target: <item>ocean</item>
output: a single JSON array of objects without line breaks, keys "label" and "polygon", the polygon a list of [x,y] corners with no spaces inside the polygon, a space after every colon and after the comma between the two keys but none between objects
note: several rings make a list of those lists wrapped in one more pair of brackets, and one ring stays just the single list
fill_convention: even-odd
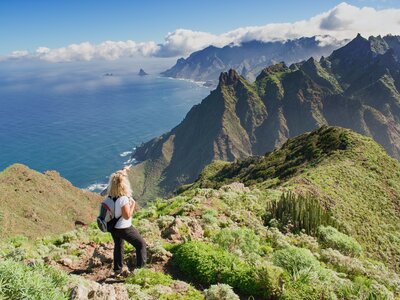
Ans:
[{"label": "ocean", "polygon": [[[129,158],[137,145],[170,130],[180,122],[193,105],[198,103],[210,93],[208,89],[196,83],[160,77],[156,75],[141,77],[137,75],[137,70],[129,69],[122,65],[74,65],[47,65],[43,68],[41,64],[27,66],[13,64],[0,69],[0,171],[15,163],[22,163],[37,171],[55,170],[78,187],[96,191],[102,188],[110,174],[128,164],[135,163]],[[158,68],[154,67],[149,69],[156,73]]]}]

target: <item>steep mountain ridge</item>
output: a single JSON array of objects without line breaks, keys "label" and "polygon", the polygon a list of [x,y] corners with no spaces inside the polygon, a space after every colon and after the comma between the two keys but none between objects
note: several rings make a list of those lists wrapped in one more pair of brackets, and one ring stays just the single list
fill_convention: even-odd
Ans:
[{"label": "steep mountain ridge", "polygon": [[93,221],[98,211],[98,206],[101,201],[101,197],[96,194],[76,188],[70,182],[63,178],[56,171],[48,171],[43,174],[30,169],[23,165],[19,164],[15,164],[0,172],[0,176],[1,228],[0,235],[2,238],[17,235],[23,235],[31,238],[50,234],[61,233],[74,228],[77,221],[88,223]]},{"label": "steep mountain ridge", "polygon": [[220,74],[218,87],[200,104],[193,107],[181,124],[168,133],[138,147],[133,156],[142,163],[132,169],[131,182],[137,187],[136,194],[144,202],[160,194],[168,193],[182,184],[194,181],[203,167],[216,159],[232,161],[252,154],[260,155],[282,145],[287,139],[328,124],[352,129],[357,132],[373,138],[378,142],[395,158],[400,158],[400,82],[399,51],[400,39],[392,36],[363,38],[359,34],[355,39],[326,58],[322,57],[320,61],[311,58],[306,61],[288,66],[283,62],[266,68],[259,74],[253,85],[233,70]]},{"label": "steep mountain ridge", "polygon": [[285,61],[288,63],[294,63],[305,59],[311,56],[318,57],[329,54],[335,49],[344,43],[336,40],[336,44],[326,45],[321,45],[319,41],[319,37],[306,37],[285,41],[277,41],[269,42],[253,41],[245,42],[239,45],[228,45],[221,48],[213,46],[210,46],[202,50],[194,52],[186,59],[180,58],[175,65],[161,74],[168,77],[190,79],[198,81],[206,81],[217,82],[220,73],[232,69],[236,69],[242,76],[250,81],[254,81],[258,73],[265,67],[280,61]]}]

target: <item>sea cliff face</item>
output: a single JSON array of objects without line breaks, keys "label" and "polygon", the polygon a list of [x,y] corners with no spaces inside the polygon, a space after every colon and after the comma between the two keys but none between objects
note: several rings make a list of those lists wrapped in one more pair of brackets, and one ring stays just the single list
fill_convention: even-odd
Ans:
[{"label": "sea cliff face", "polygon": [[400,48],[400,40],[399,36],[371,37],[367,40],[359,35],[343,47],[335,51],[328,57],[317,60],[313,58],[288,66],[283,62],[263,69],[252,84],[233,70],[221,74],[217,88],[200,104],[193,107],[182,122],[169,132],[138,147],[134,156],[140,163],[131,170],[130,178],[137,188],[137,196],[145,202],[159,195],[169,193],[182,184],[193,182],[207,164],[217,159],[231,161],[253,155],[261,155],[280,146],[289,138],[317,128],[323,125],[333,125],[348,128],[374,139],[383,146],[390,155],[400,159],[400,70],[399,66]]}]

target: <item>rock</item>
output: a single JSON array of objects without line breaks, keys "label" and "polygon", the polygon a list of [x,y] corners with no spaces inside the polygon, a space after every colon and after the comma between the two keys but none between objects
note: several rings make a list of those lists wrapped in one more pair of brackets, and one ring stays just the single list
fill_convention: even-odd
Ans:
[{"label": "rock", "polygon": [[86,287],[82,284],[78,284],[78,285],[73,288],[72,288],[69,299],[72,300],[84,300],[88,299],[88,293],[89,291],[87,287]]},{"label": "rock", "polygon": [[204,232],[201,226],[195,218],[187,218],[183,219],[180,217],[176,217],[175,221],[166,229],[162,232],[162,236],[173,241],[178,242],[183,240],[189,237],[189,236],[196,239],[203,238]]},{"label": "rock", "polygon": [[171,286],[171,288],[175,291],[180,293],[183,292],[187,291],[189,288],[189,284],[183,281],[177,281],[179,280],[175,281],[174,282]]},{"label": "rock", "polygon": [[250,192],[250,189],[243,184],[244,183],[236,182],[230,183],[232,184],[222,186],[220,189],[227,192],[229,191],[238,192],[246,193]]},{"label": "rock", "polygon": [[57,262],[65,266],[70,267],[74,264],[73,263],[72,259],[68,258],[62,258]]},{"label": "rock", "polygon": [[36,260],[34,259],[27,259],[25,262],[26,265],[30,267],[32,267],[36,265]]},{"label": "rock", "polygon": [[138,74],[140,76],[145,76],[150,74],[147,73],[142,69],[141,68]]},{"label": "rock", "polygon": [[99,259],[101,258],[96,257],[92,257],[89,259],[88,268],[91,269],[102,266],[103,265],[101,260]]},{"label": "rock", "polygon": [[163,295],[169,294],[173,293],[173,289],[171,287],[162,285],[160,284],[158,284],[154,286],[153,289],[152,293],[153,293],[155,297],[156,295],[156,299],[158,299]]},{"label": "rock", "polygon": [[69,300],[128,300],[129,298],[128,292],[126,288],[123,284],[100,284],[96,282],[92,281],[88,281],[84,283],[80,283],[72,288]]},{"label": "rock", "polygon": [[188,223],[189,229],[189,233],[191,237],[195,239],[199,239],[203,238],[204,234],[204,232],[201,226],[198,222],[197,219],[191,219]]},{"label": "rock", "polygon": [[164,262],[168,261],[172,256],[172,253],[163,248],[161,245],[155,245],[148,248],[149,257],[151,262],[151,263]]},{"label": "rock", "polygon": [[129,299],[129,295],[127,289],[124,284],[113,284],[117,300],[127,300]]},{"label": "rock", "polygon": [[98,285],[97,288],[93,288],[88,294],[88,299],[99,300],[116,300],[119,298],[116,298],[115,291],[113,286],[109,284],[105,284],[103,285]]},{"label": "rock", "polygon": [[167,229],[165,229],[162,233],[162,237],[169,239],[173,241],[181,241],[182,237],[179,229],[183,226],[183,223],[181,219],[180,218],[176,218]]},{"label": "rock", "polygon": [[89,260],[88,265],[89,269],[90,269],[104,265],[112,262],[113,260],[113,254],[112,247],[108,245],[104,244],[103,244],[96,247],[91,258]]}]

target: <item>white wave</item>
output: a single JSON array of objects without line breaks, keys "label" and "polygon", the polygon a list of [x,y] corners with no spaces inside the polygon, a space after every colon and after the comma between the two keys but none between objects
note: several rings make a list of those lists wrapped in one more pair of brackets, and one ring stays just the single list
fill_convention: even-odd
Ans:
[{"label": "white wave", "polygon": [[107,189],[108,184],[104,183],[95,183],[90,185],[86,188],[85,189],[92,192],[100,192],[104,190],[106,187]]},{"label": "white wave", "polygon": [[132,151],[126,151],[120,154],[121,157],[125,157],[133,153]]},{"label": "white wave", "polygon": [[122,164],[126,165],[131,164],[136,162],[136,159],[135,158],[131,158],[129,159]]},{"label": "white wave", "polygon": [[165,78],[173,80],[176,80],[188,82],[196,85],[202,87],[207,87],[203,85],[207,82],[205,81],[196,81],[192,79],[183,78],[167,77],[163,77]]}]

